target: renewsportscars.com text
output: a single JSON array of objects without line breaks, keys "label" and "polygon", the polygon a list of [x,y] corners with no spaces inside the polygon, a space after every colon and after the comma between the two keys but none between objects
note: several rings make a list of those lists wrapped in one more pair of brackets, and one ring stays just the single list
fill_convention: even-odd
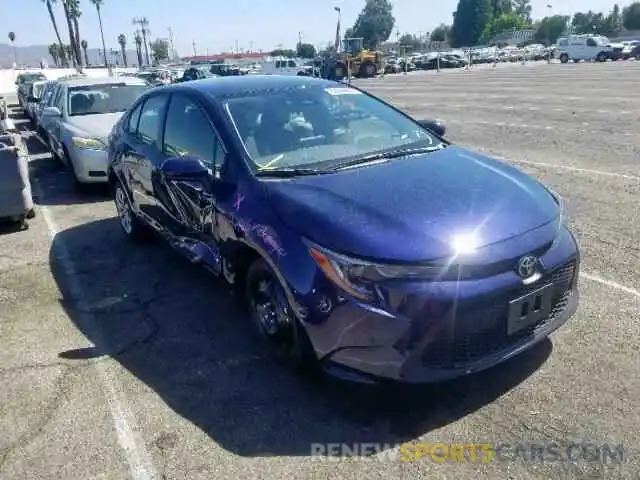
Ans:
[{"label": "renewsportscars.com text", "polygon": [[338,461],[344,458],[374,458],[380,461],[397,461],[404,462],[425,461],[459,463],[522,462],[592,462],[606,464],[626,462],[624,445],[600,444],[581,442],[573,442],[568,444],[550,443],[416,443],[392,444],[368,443],[351,444],[331,443],[322,444],[311,444],[311,456],[317,459],[332,461]]}]

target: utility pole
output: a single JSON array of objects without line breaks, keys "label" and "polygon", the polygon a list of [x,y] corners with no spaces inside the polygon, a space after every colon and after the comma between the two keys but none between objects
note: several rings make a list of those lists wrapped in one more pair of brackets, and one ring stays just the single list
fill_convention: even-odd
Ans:
[{"label": "utility pole", "polygon": [[197,56],[197,52],[196,48],[197,44],[195,41],[196,40],[193,40],[192,45],[194,56]]},{"label": "utility pole", "polygon": [[173,31],[171,27],[168,28],[170,43],[171,49],[171,53],[172,61],[176,60],[177,55],[174,44],[174,38]]},{"label": "utility pole", "polygon": [[239,44],[238,40],[235,40],[235,53],[238,54],[239,52]]}]

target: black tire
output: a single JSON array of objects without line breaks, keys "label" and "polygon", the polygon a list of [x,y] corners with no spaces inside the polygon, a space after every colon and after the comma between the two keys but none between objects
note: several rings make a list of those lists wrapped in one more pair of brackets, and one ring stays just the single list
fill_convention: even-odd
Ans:
[{"label": "black tire", "polygon": [[606,62],[607,58],[607,56],[604,52],[600,52],[596,57],[596,60],[599,62]]},{"label": "black tire", "polygon": [[31,219],[35,218],[36,214],[35,209],[31,209],[27,212],[26,217],[27,219]]},{"label": "black tire", "polygon": [[128,197],[124,188],[118,180],[114,186],[113,191],[116,208],[120,225],[122,230],[126,237],[135,243],[142,243],[147,241],[150,237],[150,233],[149,229],[135,214],[132,210]]},{"label": "black tire", "polygon": [[333,69],[333,80],[340,81],[347,77],[347,67],[344,63],[340,62],[339,62],[337,63],[336,63]]},{"label": "black tire", "polygon": [[376,65],[370,60],[366,60],[361,63],[358,73],[359,78],[372,78],[378,73]]},{"label": "black tire", "polygon": [[566,53],[562,53],[559,58],[560,62],[564,64],[567,63],[568,63],[569,59],[568,55]]},{"label": "black tire", "polygon": [[79,193],[83,194],[88,192],[90,189],[89,185],[81,182],[78,178],[75,171],[73,163],[65,147],[63,147],[64,158],[63,163],[65,164],[68,171],[71,175],[73,180],[75,190]]},{"label": "black tire", "polygon": [[267,342],[271,350],[278,360],[295,369],[307,373],[317,371],[317,358],[310,341],[302,325],[295,315],[282,286],[270,267],[263,259],[259,258],[252,263],[245,278],[245,295],[251,321],[259,333]]}]

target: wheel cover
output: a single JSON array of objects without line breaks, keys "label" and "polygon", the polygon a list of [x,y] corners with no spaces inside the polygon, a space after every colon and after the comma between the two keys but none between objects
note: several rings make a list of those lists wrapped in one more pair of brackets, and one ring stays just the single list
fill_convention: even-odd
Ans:
[{"label": "wheel cover", "polygon": [[131,211],[127,200],[124,192],[121,187],[117,187],[115,194],[115,202],[118,215],[121,226],[126,234],[131,234],[133,229],[133,223]]},{"label": "wheel cover", "polygon": [[284,293],[274,278],[267,274],[259,276],[251,285],[250,292],[252,314],[261,333],[278,353],[285,354],[290,353],[295,343],[294,332],[294,321]]}]

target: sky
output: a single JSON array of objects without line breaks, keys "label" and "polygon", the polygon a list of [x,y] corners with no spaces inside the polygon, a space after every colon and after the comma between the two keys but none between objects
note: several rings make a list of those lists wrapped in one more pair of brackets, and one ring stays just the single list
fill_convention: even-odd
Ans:
[{"label": "sky", "polygon": [[[169,28],[173,31],[174,46],[181,56],[192,55],[195,49],[199,55],[228,51],[236,48],[268,51],[279,46],[294,47],[300,35],[303,41],[323,47],[334,39],[337,14],[333,7],[340,6],[342,30],[352,25],[364,5],[364,0],[165,0],[104,0],[102,11],[106,49],[118,47],[116,39],[120,33],[125,33],[132,48],[132,39],[135,28],[132,24],[133,17],[147,16],[152,38],[169,38]],[[0,17],[0,31],[16,33],[16,45],[49,45],[56,38],[43,0],[0,0],[14,5],[10,8],[4,8]],[[458,0],[392,0],[397,29],[402,33],[425,34],[441,23],[450,23]],[[548,14],[570,14],[574,12],[591,10],[608,12],[613,4],[606,0],[532,0],[533,18],[542,17]],[[98,18],[94,6],[87,0],[80,0],[83,12],[80,26],[81,36],[92,47],[101,47]],[[68,34],[62,8],[59,4],[55,6],[60,32],[68,44]],[[622,8],[632,0],[619,1]]]}]

